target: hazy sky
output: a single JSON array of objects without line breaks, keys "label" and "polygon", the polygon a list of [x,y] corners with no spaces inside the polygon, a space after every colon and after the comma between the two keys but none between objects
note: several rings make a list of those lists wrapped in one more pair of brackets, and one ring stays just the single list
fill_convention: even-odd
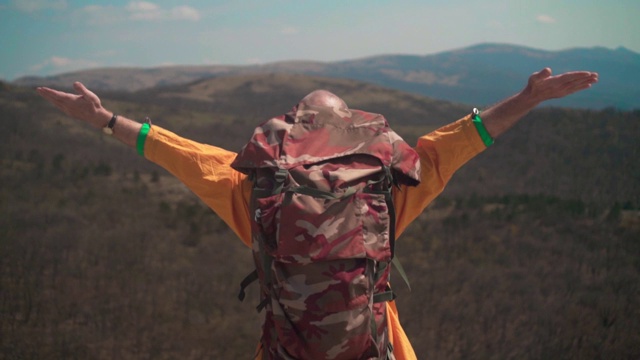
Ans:
[{"label": "hazy sky", "polygon": [[603,0],[424,0],[420,1],[332,0],[307,1],[271,0],[112,1],[38,0],[0,1],[0,79],[11,80],[22,75],[46,75],[93,67],[132,66],[149,67],[173,64],[252,64],[286,60],[309,60],[330,61],[352,59],[383,54],[410,54],[425,55],[485,42],[509,43],[547,50],[601,46],[612,48],[623,46],[640,53],[640,0]]}]

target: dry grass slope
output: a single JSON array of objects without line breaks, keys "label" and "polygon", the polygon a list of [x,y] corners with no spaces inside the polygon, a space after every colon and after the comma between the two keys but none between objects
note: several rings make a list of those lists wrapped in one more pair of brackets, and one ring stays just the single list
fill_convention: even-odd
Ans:
[{"label": "dry grass slope", "polygon": [[[0,94],[0,359],[238,359],[250,357],[255,348],[260,318],[253,310],[254,291],[243,305],[236,300],[239,281],[252,269],[249,251],[217,216],[167,173],[107,137],[59,114],[28,89],[1,84]],[[414,287],[411,294],[397,284],[399,313],[420,359],[595,359],[640,359],[640,232],[628,219],[640,206],[640,172],[637,165],[640,112],[553,110],[537,110],[488,151],[472,161],[454,177],[448,190],[402,235],[397,248]],[[465,114],[468,108],[351,81],[294,75],[266,74],[212,78],[182,86],[131,93],[103,93],[103,101],[112,109],[137,119],[149,114],[156,124],[195,139],[233,149],[241,146],[257,122],[289,109],[302,95],[315,88],[326,88],[344,97],[354,107],[379,109],[403,136],[414,141],[416,136]]]}]

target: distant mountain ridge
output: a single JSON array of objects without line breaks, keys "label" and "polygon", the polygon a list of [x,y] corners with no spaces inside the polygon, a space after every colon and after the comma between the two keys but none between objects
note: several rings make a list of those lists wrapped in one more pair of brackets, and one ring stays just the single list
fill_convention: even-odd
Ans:
[{"label": "distant mountain ridge", "polygon": [[252,73],[289,73],[358,80],[438,99],[482,106],[490,104],[521,89],[530,74],[548,66],[556,73],[575,70],[589,70],[600,72],[600,83],[592,89],[567,98],[547,103],[555,106],[597,109],[612,107],[627,110],[640,109],[640,54],[622,47],[613,50],[601,47],[591,48],[578,48],[559,51],[547,51],[520,46],[488,43],[431,55],[384,55],[334,62],[289,61],[247,66],[177,66],[153,68],[111,68],[88,70],[47,77],[26,77],[15,80],[13,84],[31,86],[44,84],[67,88],[73,81],[80,80],[93,89],[117,91],[134,91],[156,87],[185,84],[205,78]]}]

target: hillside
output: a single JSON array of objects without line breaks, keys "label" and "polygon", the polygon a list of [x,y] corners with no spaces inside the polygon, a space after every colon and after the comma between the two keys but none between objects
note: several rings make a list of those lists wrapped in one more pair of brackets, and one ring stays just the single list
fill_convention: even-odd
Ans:
[{"label": "hillside", "polygon": [[600,72],[600,84],[592,90],[549,103],[553,105],[576,108],[602,109],[608,107],[630,110],[640,108],[640,89],[637,85],[640,81],[640,55],[624,48],[613,49],[595,48],[579,48],[560,51],[547,51],[503,44],[482,44],[430,55],[383,55],[366,58],[332,62],[290,61],[248,66],[176,66],[144,69],[138,68],[114,68],[90,70],[58,75],[44,78],[32,77],[17,79],[14,84],[26,86],[49,85],[68,86],[74,81],[82,81],[91,88],[118,91],[135,91],[160,86],[180,85],[203,79],[224,75],[237,75],[251,73],[278,73],[301,74],[335,78],[353,79],[416,94],[444,100],[483,106],[490,104],[521,89],[530,74],[548,66],[558,73],[575,70],[587,70]]},{"label": "hillside", "polygon": [[[249,357],[256,345],[259,319],[254,310],[255,288],[242,304],[236,300],[239,281],[251,270],[250,253],[220,219],[171,176],[112,139],[57,112],[27,88],[0,83],[0,359],[66,359],[239,359]],[[412,292],[396,284],[401,319],[420,359],[484,359],[488,358],[553,359],[629,359],[640,357],[640,253],[638,211],[640,200],[638,159],[640,112],[553,109],[535,110],[490,149],[468,163],[452,180],[449,187],[400,238],[397,249],[412,282]],[[134,118],[151,117],[154,124],[198,140],[238,150],[258,122],[289,109],[301,96],[316,88],[325,88],[343,96],[352,107],[383,112],[401,135],[413,143],[419,135],[467,114],[469,107],[348,80],[284,74],[246,75],[237,77],[217,77],[179,86],[157,88],[136,92],[97,92],[107,107]]]}]

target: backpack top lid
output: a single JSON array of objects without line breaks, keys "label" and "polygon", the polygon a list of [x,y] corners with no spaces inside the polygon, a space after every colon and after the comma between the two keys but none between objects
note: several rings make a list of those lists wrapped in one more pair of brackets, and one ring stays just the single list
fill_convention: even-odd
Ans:
[{"label": "backpack top lid", "polygon": [[258,168],[273,168],[290,169],[294,167],[357,154],[372,155],[380,159],[383,165],[392,170],[398,183],[414,186],[420,182],[420,163],[418,154],[396,133],[390,128],[386,120],[382,115],[359,110],[310,105],[300,102],[288,113],[272,118],[257,126],[249,142],[244,146],[231,165],[235,169],[248,175]]}]

